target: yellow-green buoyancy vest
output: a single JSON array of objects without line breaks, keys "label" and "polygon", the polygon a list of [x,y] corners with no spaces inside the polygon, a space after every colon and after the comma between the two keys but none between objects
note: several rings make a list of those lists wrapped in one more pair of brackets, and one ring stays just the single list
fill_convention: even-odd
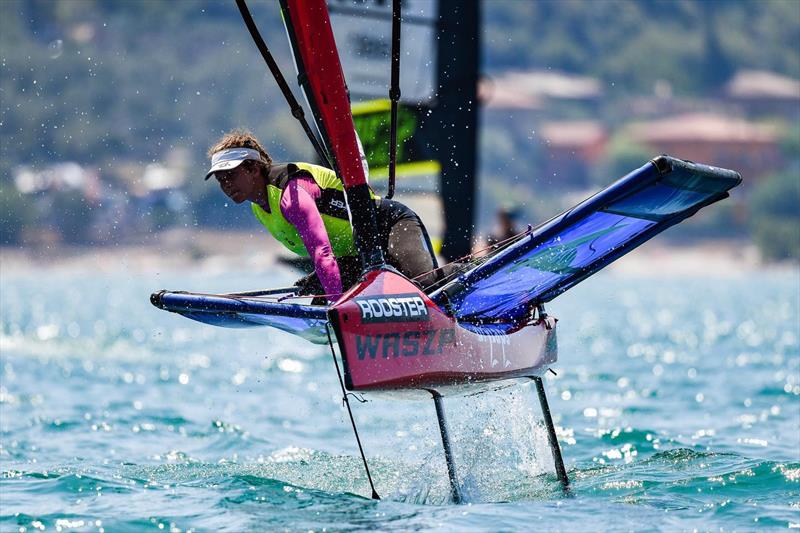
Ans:
[{"label": "yellow-green buoyancy vest", "polygon": [[[289,180],[298,176],[311,177],[320,188],[322,193],[316,203],[329,238],[335,257],[356,256],[357,252],[354,242],[352,227],[349,220],[344,193],[343,183],[331,169],[306,163],[272,164],[267,177],[267,187],[268,211],[255,203],[251,203],[253,213],[262,225],[280,242],[294,253],[305,257],[309,255],[296,228],[283,215],[280,209],[281,194]],[[373,194],[373,198],[379,198]]]}]

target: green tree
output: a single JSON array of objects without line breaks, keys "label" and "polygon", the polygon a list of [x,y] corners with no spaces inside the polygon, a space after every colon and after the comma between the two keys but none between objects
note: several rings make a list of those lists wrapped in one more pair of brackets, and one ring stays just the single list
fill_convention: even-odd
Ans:
[{"label": "green tree", "polygon": [[4,246],[21,244],[23,236],[23,231],[34,218],[32,203],[27,196],[20,193],[10,184],[0,185],[0,245]]},{"label": "green tree", "polygon": [[787,172],[770,177],[758,185],[753,194],[750,205],[751,211],[751,226],[754,239],[765,259],[769,260],[800,259],[800,176],[795,172]]},{"label": "green tree", "polygon": [[624,134],[617,134],[611,138],[604,161],[598,166],[597,173],[594,177],[598,185],[606,186],[610,180],[615,180],[635,170],[657,155],[653,150],[634,141]]}]

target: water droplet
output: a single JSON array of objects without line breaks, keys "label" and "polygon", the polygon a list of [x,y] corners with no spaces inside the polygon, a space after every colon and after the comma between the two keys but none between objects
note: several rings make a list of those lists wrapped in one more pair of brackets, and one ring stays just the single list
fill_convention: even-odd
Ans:
[{"label": "water droplet", "polygon": [[62,55],[63,51],[63,40],[57,39],[50,42],[48,46],[48,52],[51,59],[57,59]]}]

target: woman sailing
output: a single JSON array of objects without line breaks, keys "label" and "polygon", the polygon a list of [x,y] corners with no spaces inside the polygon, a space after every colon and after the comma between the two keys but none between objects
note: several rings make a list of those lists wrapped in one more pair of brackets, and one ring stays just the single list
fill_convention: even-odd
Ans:
[{"label": "woman sailing", "polygon": [[[314,266],[314,273],[298,281],[299,295],[323,295],[330,301],[336,301],[342,293],[358,281],[362,271],[347,210],[343,183],[331,169],[307,163],[275,163],[253,134],[247,131],[235,130],[224,135],[208,152],[212,164],[205,179],[214,176],[224,194],[238,205],[249,200],[254,217],[280,242],[297,255],[310,257]],[[424,287],[435,281],[437,264],[427,231],[419,216],[400,202],[381,198],[373,194],[377,216],[377,232],[386,263]]]}]

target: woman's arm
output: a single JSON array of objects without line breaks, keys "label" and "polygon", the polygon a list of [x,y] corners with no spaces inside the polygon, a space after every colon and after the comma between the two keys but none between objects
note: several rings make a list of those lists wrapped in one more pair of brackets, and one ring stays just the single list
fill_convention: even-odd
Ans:
[{"label": "woman's arm", "polygon": [[318,185],[310,178],[299,177],[289,181],[281,196],[280,209],[285,218],[296,227],[305,246],[314,264],[317,275],[330,300],[336,300],[341,295],[342,287],[340,272],[334,256],[328,235],[315,201],[322,193]]}]

